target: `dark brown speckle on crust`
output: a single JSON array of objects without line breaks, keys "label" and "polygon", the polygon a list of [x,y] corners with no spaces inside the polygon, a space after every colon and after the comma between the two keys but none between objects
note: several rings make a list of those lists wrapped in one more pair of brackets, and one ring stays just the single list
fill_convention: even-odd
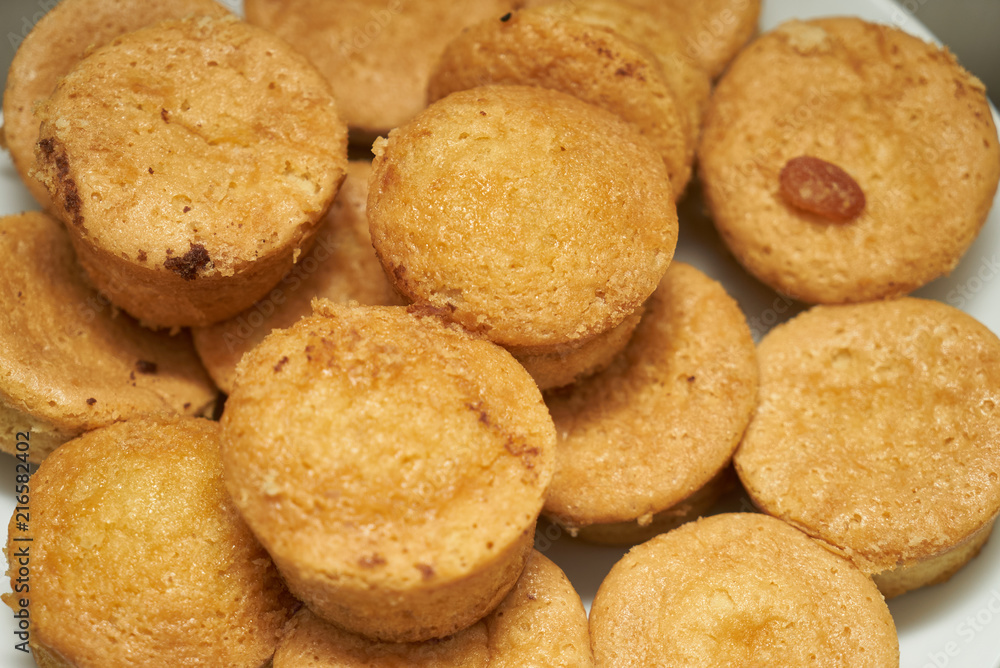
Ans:
[{"label": "dark brown speckle on crust", "polygon": [[194,280],[197,276],[198,271],[206,266],[211,260],[210,256],[202,244],[191,243],[189,251],[180,257],[170,257],[164,263],[164,267],[178,274],[185,280]]},{"label": "dark brown speckle on crust", "polygon": [[97,402],[96,398],[87,398],[86,402],[88,406],[93,406]]},{"label": "dark brown speckle on crust", "polygon": [[418,563],[414,565],[420,572],[423,580],[428,580],[434,577],[435,573],[434,568],[430,565],[422,563]]},{"label": "dark brown speckle on crust", "polygon": [[158,373],[158,365],[154,362],[143,360],[138,360],[135,365],[136,369],[139,373],[149,375]]},{"label": "dark brown speckle on crust", "polygon": [[40,152],[40,157],[53,163],[56,169],[55,177],[57,182],[56,186],[58,191],[62,196],[63,209],[75,225],[83,225],[83,218],[80,212],[82,204],[76,183],[69,175],[69,162],[66,156],[54,139],[47,138],[39,141],[38,145]]},{"label": "dark brown speckle on crust", "polygon": [[385,559],[381,554],[375,553],[368,555],[364,555],[358,559],[358,564],[363,568],[372,568],[383,565],[387,563]]}]

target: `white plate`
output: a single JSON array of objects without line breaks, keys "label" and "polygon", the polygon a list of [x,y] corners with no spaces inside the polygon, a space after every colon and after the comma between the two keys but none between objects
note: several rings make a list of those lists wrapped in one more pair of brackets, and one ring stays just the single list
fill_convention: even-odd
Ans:
[{"label": "white plate", "polygon": [[[1000,668],[1000,535],[989,541],[980,555],[947,583],[907,594],[889,603],[899,633],[902,668]],[[740,303],[756,336],[801,310],[751,278],[730,257],[695,198],[690,198],[681,205],[682,229],[677,258],[693,264],[720,281]],[[919,296],[941,300],[966,311],[1000,335],[1000,252],[1000,207],[996,203],[982,232],[952,275],[938,280],[915,293]],[[930,32],[892,0],[766,0],[760,28],[766,30],[787,19],[834,14],[852,14],[870,20],[894,25],[925,39],[934,39]],[[588,606],[604,576],[625,550],[588,545],[562,535],[554,525],[542,524],[535,544],[566,571]],[[5,152],[0,155],[0,215],[38,208],[21,183]],[[0,607],[0,668],[27,668],[35,664],[29,657],[15,650],[15,623],[10,612]],[[15,461],[10,456],[0,456],[0,522],[4,527],[14,508]],[[750,510],[749,502],[743,499],[722,510]],[[0,591],[9,591],[9,583],[3,578]],[[18,258],[3,258],[2,262],[16,262]]]}]

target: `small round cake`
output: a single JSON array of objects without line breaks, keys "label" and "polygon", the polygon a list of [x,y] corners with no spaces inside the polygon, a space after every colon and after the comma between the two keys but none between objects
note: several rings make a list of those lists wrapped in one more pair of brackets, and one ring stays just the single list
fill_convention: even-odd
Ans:
[{"label": "small round cake", "polygon": [[719,233],[738,261],[760,280],[786,295],[811,303],[859,302],[903,295],[952,270],[977,235],[992,204],[1000,173],[1000,147],[983,85],[960,66],[949,52],[891,27],[869,23],[856,18],[827,18],[808,21],[789,21],[759,38],[736,58],[714,92],[699,151],[703,190]]},{"label": "small round cake", "polygon": [[[29,554],[31,589],[4,596],[8,604],[30,609],[30,649],[41,668],[87,668],[211,666],[258,668],[272,656],[286,622],[298,605],[285,588],[271,560],[241,518],[222,484],[218,423],[194,418],[141,418],[92,431],[62,446],[45,460],[31,479],[29,528],[23,531],[15,513],[8,528],[7,555]],[[15,590],[16,569],[9,572]]]},{"label": "small round cake", "polygon": [[863,571],[873,574],[886,597],[945,580],[980,551],[1000,507],[1000,339],[972,317],[937,301],[903,299],[854,305],[818,306],[773,329],[760,343],[761,388],[759,405],[733,461],[751,499],[766,512],[790,523],[854,560]]},{"label": "small round cake", "polygon": [[223,416],[223,455],[227,484],[238,507],[283,574],[291,590],[321,618],[368,638],[393,642],[417,641],[448,636],[475,623],[495,608],[514,585],[531,550],[534,528],[554,467],[554,427],[538,390],[528,374],[506,351],[436,317],[398,307],[350,307],[317,300],[314,313],[285,330],[276,330],[242,359]]},{"label": "small round cake", "polygon": [[[4,451],[11,452],[19,439],[29,444],[29,459],[39,462],[58,446],[84,432],[122,420],[148,414],[185,414],[190,416],[210,414],[218,392],[198,360],[187,333],[172,336],[148,330],[114,308],[107,299],[93,290],[76,262],[68,236],[59,222],[39,211],[0,218],[0,255],[10,259],[0,266],[0,434]],[[27,439],[14,438],[18,432],[28,432]]]},{"label": "small round cake", "polygon": [[627,347],[605,371],[546,396],[557,432],[556,473],[545,504],[545,515],[588,540],[616,544],[638,543],[706,512],[733,479],[728,465],[756,405],[758,373],[754,343],[740,308],[721,286],[690,265],[674,262],[648,303],[643,318]]},{"label": "small round cake", "polygon": [[146,0],[62,0],[42,17],[19,45],[7,75],[7,82],[3,97],[3,139],[20,176],[35,199],[47,209],[52,207],[47,189],[30,174],[35,164],[35,146],[38,139],[39,121],[33,114],[34,107],[52,93],[59,78],[67,74],[92,48],[103,45],[120,35],[169,19],[179,19],[189,15],[225,16],[229,12],[213,0],[175,0],[151,3]]},{"label": "small round cake", "polygon": [[314,68],[279,38],[232,18],[195,17],[162,23],[121,36],[83,59],[38,109],[40,123],[36,176],[47,186],[67,227],[81,262],[96,286],[119,306],[152,327],[207,325],[235,315],[269,292],[310,247],[319,222],[335,196],[346,171],[346,127],[339,119],[328,84]]},{"label": "small round cake", "polygon": [[697,520],[634,548],[611,569],[596,594],[590,613],[590,630],[597,665],[606,668],[773,666],[850,666],[854,668],[899,668],[899,646],[895,626],[886,603],[869,577],[845,560],[782,521],[758,514],[723,514]]},{"label": "small round cake", "polygon": [[554,90],[512,85],[494,85],[458,92],[437,101],[412,121],[377,142],[367,209],[373,244],[387,274],[404,296],[517,353],[538,354],[577,346],[619,325],[638,309],[655,288],[671,260],[677,237],[677,216],[665,167],[647,141],[629,124],[609,112]]},{"label": "small round cake", "polygon": [[553,350],[551,347],[543,347],[539,353],[535,354],[523,349],[516,352],[515,357],[534,379],[540,390],[544,391],[569,385],[606,368],[625,347],[629,341],[640,321],[644,307],[639,309],[614,328],[588,340],[577,347],[567,346]]},{"label": "small round cake", "polygon": [[371,140],[406,122],[426,106],[426,87],[431,70],[447,42],[467,27],[481,20],[500,17],[516,3],[511,0],[423,0],[417,3],[398,0],[338,0],[335,9],[325,0],[245,0],[247,20],[278,35],[310,59],[331,83],[343,117],[359,139]]},{"label": "small round cake", "polygon": [[571,3],[560,3],[522,10],[501,17],[492,17],[469,28],[449,43],[431,76],[427,97],[433,102],[453,92],[490,84],[530,85],[560,91],[607,110],[634,124],[660,155],[668,171],[675,194],[682,194],[690,177],[702,113],[709,96],[709,76],[683,59],[668,59],[666,55],[677,48],[673,34],[652,22],[650,15],[637,12],[610,0],[582,0]]},{"label": "small round cake", "polygon": [[694,2],[687,0],[623,0],[623,5],[656,15],[659,21],[666,25],[683,40],[679,56],[692,61],[705,70],[714,78],[720,75],[731,61],[756,32],[761,10],[761,0],[701,0]]},{"label": "small round cake", "polygon": [[271,330],[290,326],[303,316],[311,314],[311,299],[318,297],[341,303],[353,301],[366,305],[402,305],[404,300],[396,293],[373,252],[366,213],[370,163],[355,161],[348,164],[347,176],[331,208],[321,223],[313,249],[302,257],[290,273],[261,300],[231,319],[192,331],[197,353],[222,392],[231,392],[237,364],[244,354],[258,344]]},{"label": "small round cake", "polygon": [[578,595],[563,572],[539,552],[533,550],[516,585],[494,612],[476,624],[447,638],[420,643],[388,643],[366,640],[322,621],[306,608],[299,611],[293,619],[275,654],[273,668],[395,668],[405,666],[412,668],[520,668],[530,666],[589,668],[594,666],[586,613]]}]

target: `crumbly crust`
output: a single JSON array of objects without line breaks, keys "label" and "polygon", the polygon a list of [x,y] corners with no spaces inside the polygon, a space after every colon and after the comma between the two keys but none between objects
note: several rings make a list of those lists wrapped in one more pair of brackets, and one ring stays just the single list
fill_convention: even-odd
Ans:
[{"label": "crumbly crust", "polygon": [[123,308],[152,326],[205,325],[235,315],[267,292],[311,245],[317,226],[335,196],[346,171],[346,126],[340,121],[327,83],[311,65],[277,37],[232,18],[195,17],[161,23],[120,37],[83,59],[39,108],[38,177],[52,193],[82,263],[97,286]]},{"label": "crumbly crust", "polygon": [[14,447],[16,431],[30,431],[31,459],[39,461],[60,444],[88,430],[145,414],[171,414],[202,415],[211,411],[217,392],[198,360],[187,333],[174,336],[150,331],[117,310],[87,284],[62,224],[41,212],[32,212],[0,218],[0,255],[10,260],[3,263],[0,284],[0,426],[4,446]]},{"label": "crumbly crust", "polygon": [[623,4],[639,12],[647,12],[658,16],[658,20],[682,38],[678,55],[694,62],[714,78],[720,75],[731,61],[757,31],[761,7],[761,0],[700,0],[694,3],[687,0],[623,0]]},{"label": "crumbly crust", "polygon": [[751,498],[766,512],[787,521],[845,554],[869,574],[911,565],[946,552],[970,539],[999,513],[1000,498],[1000,340],[981,323],[954,308],[935,301],[907,298],[856,305],[818,306],[775,328],[761,341],[758,352],[761,369],[760,403],[733,462]]},{"label": "crumbly crust", "polygon": [[557,566],[537,551],[532,551],[516,585],[494,612],[472,626],[445,639],[421,643],[385,643],[370,641],[326,623],[304,608],[293,619],[274,657],[274,668],[374,668],[460,666],[468,668],[520,668],[527,665],[544,666],[552,668],[590,668],[593,664],[586,613],[578,595],[565,575]]},{"label": "crumbly crust", "polygon": [[608,112],[556,91],[522,86],[495,85],[457,92],[431,105],[415,119],[377,142],[367,209],[374,247],[396,287],[415,303],[432,307],[470,330],[508,347],[551,346],[584,341],[621,323],[652,293],[672,258],[677,236],[676,210],[663,162],[633,127]]},{"label": "crumbly crust", "polygon": [[38,139],[39,121],[33,114],[34,107],[52,93],[59,78],[67,74],[91,49],[104,45],[120,35],[169,19],[178,19],[189,15],[226,16],[229,12],[213,0],[175,0],[151,3],[146,0],[62,0],[42,17],[18,47],[8,73],[3,98],[3,139],[23,182],[38,202],[46,209],[52,208],[47,188],[29,174],[34,170],[36,143]]},{"label": "crumbly crust", "polygon": [[[957,63],[949,52],[889,26],[871,24],[855,18],[828,18],[804,22],[791,20],[759,38],[739,55],[715,89],[699,153],[704,191],[719,233],[739,261],[753,274],[776,290],[811,303],[859,302],[902,295],[952,270],[978,233],[992,203],[1000,174],[1000,147],[983,85]],[[819,158],[840,167],[856,181],[866,197],[865,211],[853,221],[838,224],[790,205],[780,193],[779,174],[789,160],[805,155]]]},{"label": "crumbly crust", "polygon": [[518,11],[503,19],[495,18],[476,24],[454,39],[445,49],[429,82],[428,97],[432,103],[456,91],[492,84],[529,85],[556,90],[612,112],[636,126],[664,160],[675,193],[682,193],[690,177],[698,130],[693,116],[708,98],[708,74],[690,78],[698,84],[680,88],[686,77],[676,66],[667,70],[650,46],[633,38],[649,36],[636,30],[621,30],[627,26],[627,12],[593,2],[585,6],[559,4]]},{"label": "crumbly crust", "polygon": [[317,300],[316,314],[271,334],[240,362],[234,388],[223,415],[223,458],[228,486],[236,503],[281,570],[291,588],[316,614],[352,632],[386,641],[412,641],[446,636],[477,621],[495,607],[515,583],[530,549],[535,523],[554,469],[554,428],[536,385],[507,352],[433,316],[396,307],[350,307]]},{"label": "crumbly crust", "polygon": [[193,339],[199,355],[215,382],[223,392],[231,393],[237,364],[243,355],[262,341],[271,330],[289,327],[302,317],[311,314],[311,300],[318,297],[341,303],[354,302],[364,305],[401,305],[405,302],[392,287],[372,249],[366,211],[370,163],[355,161],[348,164],[347,176],[333,204],[321,223],[312,250],[300,258],[295,268],[280,281],[264,298],[233,318],[193,331]]},{"label": "crumbly crust", "polygon": [[726,668],[732,666],[850,666],[856,668],[895,668],[900,664],[897,632],[888,608],[872,580],[852,565],[780,520],[757,514],[723,514],[697,520],[634,548],[613,567],[597,592],[590,614],[592,640],[597,665],[615,668],[656,666]]},{"label": "crumbly crust", "polygon": [[[289,594],[267,554],[253,536],[227,495],[222,479],[217,423],[192,418],[141,418],[92,431],[60,447],[43,462],[31,480],[31,515],[28,532],[17,530],[13,517],[8,530],[7,554],[13,554],[24,545],[13,538],[30,537],[30,590],[16,595],[28,598],[31,612],[30,648],[44,666],[88,668],[204,666],[208,665],[258,668],[270,657],[297,603]],[[12,565],[7,574],[15,579],[17,569]]]},{"label": "crumbly crust", "polygon": [[434,64],[449,40],[476,22],[501,16],[516,4],[510,0],[423,0],[417,3],[398,0],[340,0],[334,10],[326,0],[245,0],[247,20],[280,36],[311,60],[330,82],[343,117],[354,133],[373,138],[407,122],[425,107],[427,82]]},{"label": "crumbly crust", "polygon": [[620,352],[624,349],[640,321],[643,307],[639,309],[615,327],[576,346],[554,346],[552,350],[538,349],[521,350],[514,348],[507,348],[534,379],[540,390],[545,391],[569,385],[606,368]]},{"label": "crumbly crust", "polygon": [[638,533],[655,515],[688,499],[727,467],[753,411],[757,397],[758,373],[754,343],[740,308],[721,286],[690,265],[674,262],[648,303],[642,320],[626,348],[605,371],[546,397],[558,434],[556,473],[546,501],[545,513],[567,528],[633,522]]}]

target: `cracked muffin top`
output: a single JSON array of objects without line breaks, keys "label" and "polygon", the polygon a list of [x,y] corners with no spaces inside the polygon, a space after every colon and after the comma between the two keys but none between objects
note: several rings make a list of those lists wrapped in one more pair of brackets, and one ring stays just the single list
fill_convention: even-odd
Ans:
[{"label": "cracked muffin top", "polygon": [[[125,309],[154,325],[206,324],[224,310],[239,312],[277,282],[310,242],[316,226],[334,198],[346,171],[346,133],[327,83],[312,66],[277,37],[232,18],[193,17],[163,23],[119,37],[81,61],[39,109],[38,178],[46,185],[69,229],[82,262],[97,286]],[[157,309],[158,299],[179,291],[191,291],[196,279],[228,279],[252,272],[268,265],[268,275],[225,295],[225,304],[201,305],[199,314],[189,316],[182,305]]]},{"label": "cracked muffin top", "polygon": [[436,308],[450,319],[514,351],[585,341],[620,324],[652,293],[671,261],[677,237],[676,210],[666,167],[647,139],[619,117],[561,92],[518,85],[493,85],[457,92],[439,100],[407,124],[376,142],[368,205],[372,242],[387,273],[401,292],[415,303]]}]

